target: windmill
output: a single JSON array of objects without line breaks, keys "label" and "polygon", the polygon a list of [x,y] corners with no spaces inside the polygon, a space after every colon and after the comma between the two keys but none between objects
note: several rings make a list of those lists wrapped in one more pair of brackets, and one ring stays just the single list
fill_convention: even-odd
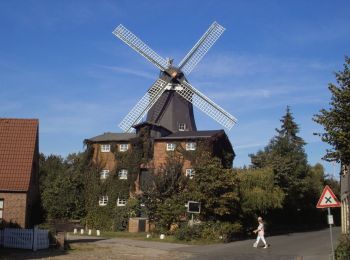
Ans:
[{"label": "windmill", "polygon": [[146,93],[125,117],[119,125],[125,132],[133,132],[132,127],[140,122],[147,113],[146,121],[150,123],[160,125],[174,132],[178,131],[177,124],[181,123],[186,125],[187,130],[196,131],[196,126],[193,113],[193,105],[222,125],[227,129],[231,129],[237,120],[230,114],[203,94],[188,82],[185,76],[190,74],[191,72],[222,34],[226,29],[215,21],[208,29],[194,46],[182,60],[177,67],[173,65],[173,60],[163,58],[121,24],[112,33],[157,67],[160,71],[160,76],[153,84]]}]

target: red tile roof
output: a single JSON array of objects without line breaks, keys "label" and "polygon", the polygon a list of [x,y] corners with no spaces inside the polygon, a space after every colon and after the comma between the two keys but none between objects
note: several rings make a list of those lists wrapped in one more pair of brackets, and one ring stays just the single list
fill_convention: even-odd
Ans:
[{"label": "red tile roof", "polygon": [[39,123],[37,119],[8,119],[0,118],[0,191],[28,191],[30,182],[33,162],[36,146],[36,142],[38,131],[38,127]]}]

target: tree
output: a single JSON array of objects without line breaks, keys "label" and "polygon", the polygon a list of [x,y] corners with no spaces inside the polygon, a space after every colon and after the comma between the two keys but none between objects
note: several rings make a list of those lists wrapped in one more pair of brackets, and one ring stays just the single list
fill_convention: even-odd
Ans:
[{"label": "tree", "polygon": [[42,205],[48,219],[79,219],[84,216],[85,212],[84,201],[84,190],[82,174],[81,170],[85,162],[83,160],[83,154],[70,154],[65,161],[61,156],[51,155],[47,157],[41,154],[40,157],[40,190]]},{"label": "tree", "polygon": [[320,136],[322,141],[327,143],[333,148],[327,150],[323,160],[341,162],[345,165],[350,165],[350,67],[350,58],[345,56],[344,70],[336,73],[335,74],[337,85],[330,83],[328,88],[332,95],[329,109],[321,109],[318,114],[314,115],[313,120],[319,124],[322,125],[325,131],[324,133],[316,133],[316,135]]},{"label": "tree", "polygon": [[286,108],[286,113],[281,120],[281,128],[276,130],[277,134],[263,150],[251,155],[252,166],[255,168],[260,168],[269,167],[273,169],[274,173],[274,181],[286,194],[287,202],[294,204],[293,200],[297,199],[300,195],[301,191],[304,187],[303,181],[307,175],[309,170],[309,167],[307,163],[307,156],[304,150],[305,141],[298,136],[299,128],[295,122],[289,107]]},{"label": "tree", "polygon": [[222,220],[226,221],[230,220],[237,219],[239,211],[239,205],[238,182],[236,174],[234,173],[232,169],[224,169],[220,159],[211,157],[209,153],[203,152],[197,160],[194,166],[195,174],[194,178],[188,182],[188,188],[186,191],[187,200],[193,200],[201,202],[201,218],[205,220]]}]

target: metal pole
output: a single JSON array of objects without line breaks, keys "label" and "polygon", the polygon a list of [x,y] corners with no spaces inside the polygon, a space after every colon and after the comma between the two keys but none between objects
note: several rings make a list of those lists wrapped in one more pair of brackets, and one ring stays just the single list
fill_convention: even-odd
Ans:
[{"label": "metal pole", "polygon": [[[330,236],[331,242],[332,258],[333,260],[335,259],[334,252],[333,240],[332,233],[332,225],[333,224],[329,223],[330,229]],[[328,208],[328,216],[332,215],[331,214],[330,208],[328,206],[327,210]],[[329,221],[329,216],[328,219]]]}]

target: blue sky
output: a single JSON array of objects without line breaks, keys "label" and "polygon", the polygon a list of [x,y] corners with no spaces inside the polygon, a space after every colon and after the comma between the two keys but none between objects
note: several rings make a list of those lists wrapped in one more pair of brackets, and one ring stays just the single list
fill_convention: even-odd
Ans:
[{"label": "blue sky", "polygon": [[[83,150],[83,140],[108,131],[119,132],[118,123],[140,98],[157,77],[158,72],[155,67],[124,44],[111,33],[120,22],[133,32],[163,57],[173,57],[177,65],[214,20],[226,28],[225,32],[188,78],[193,85],[237,118],[239,122],[228,134],[236,152],[235,167],[250,164],[248,155],[262,149],[273,137],[288,104],[301,130],[300,135],[308,143],[306,149],[310,164],[321,162],[329,173],[333,173],[332,164],[321,161],[327,147],[313,133],[323,129],[310,118],[322,108],[327,108],[330,100],[330,94],[327,88],[329,82],[335,82],[334,72],[342,69],[345,55],[350,55],[350,1],[152,1],[8,1],[0,0],[0,117],[29,118],[40,118],[40,151],[46,154],[58,154],[62,155]],[[201,130],[223,128],[201,112],[196,112],[197,127]]]}]

